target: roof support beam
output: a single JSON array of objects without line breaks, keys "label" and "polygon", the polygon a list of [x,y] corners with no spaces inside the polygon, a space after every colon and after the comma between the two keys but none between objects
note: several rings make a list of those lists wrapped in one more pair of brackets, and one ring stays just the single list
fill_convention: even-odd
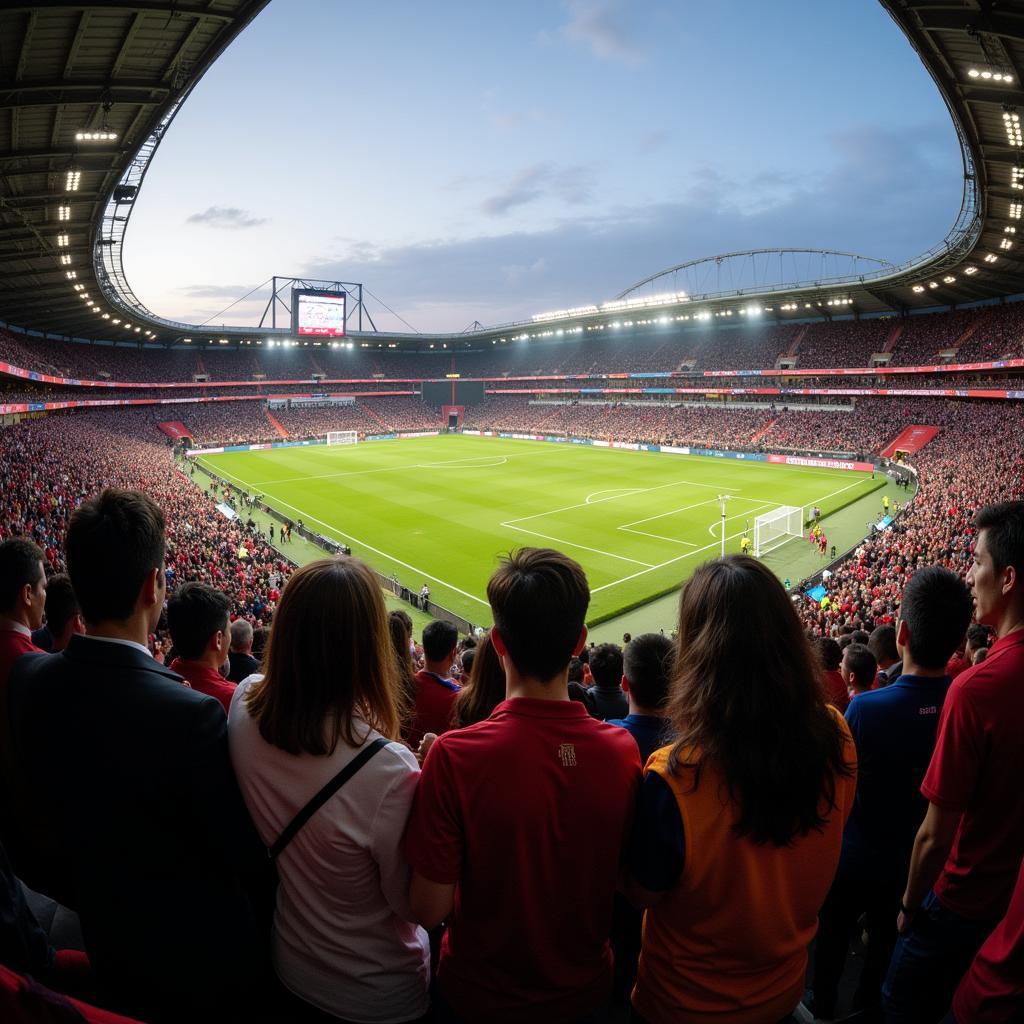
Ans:
[{"label": "roof support beam", "polygon": [[28,62],[28,57],[30,45],[37,20],[37,14],[34,9],[30,14],[27,22],[25,31],[22,41],[19,59],[14,78],[16,82],[21,81]]},{"label": "roof support beam", "polygon": [[72,71],[74,62],[83,39],[89,21],[90,11],[87,9],[82,12],[73,38],[66,57],[64,66],[63,77],[68,78]]},{"label": "roof support beam", "polygon": [[[89,9],[94,12],[109,14],[121,14],[139,12],[156,14],[164,17],[176,15],[196,15],[220,24],[230,24],[235,20],[235,16],[222,14],[211,11],[207,5],[190,0],[177,0],[170,11],[168,3],[157,0],[134,0],[123,5],[106,3],[91,3]],[[67,0],[36,0],[31,4],[13,4],[5,7],[5,12],[20,11],[30,11],[69,7]]]}]

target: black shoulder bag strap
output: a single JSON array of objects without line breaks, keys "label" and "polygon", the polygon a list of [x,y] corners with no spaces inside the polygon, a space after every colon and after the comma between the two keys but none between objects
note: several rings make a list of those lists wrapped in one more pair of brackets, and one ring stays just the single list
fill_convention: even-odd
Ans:
[{"label": "black shoulder bag strap", "polygon": [[381,736],[367,746],[313,796],[303,808],[299,811],[273,844],[268,851],[271,861],[275,861],[312,816],[343,786],[369,762],[382,748],[391,741]]}]

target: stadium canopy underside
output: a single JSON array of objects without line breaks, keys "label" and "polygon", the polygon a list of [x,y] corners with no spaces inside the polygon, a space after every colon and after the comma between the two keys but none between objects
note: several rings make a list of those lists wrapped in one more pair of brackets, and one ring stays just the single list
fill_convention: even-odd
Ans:
[{"label": "stadium canopy underside", "polygon": [[[146,310],[133,294],[121,266],[121,241],[147,167],[176,111],[211,63],[263,8],[268,0],[187,0],[75,4],[44,0],[31,4],[7,4],[0,8],[0,322],[53,336],[170,345],[202,329],[167,321]],[[523,325],[504,325],[458,335],[461,344],[482,344],[526,326],[555,330],[605,323],[637,305],[654,315],[701,311],[705,316],[754,304],[775,320],[936,308],[1024,293],[1024,81],[1024,5],[965,0],[880,0],[922,60],[947,105],[961,145],[965,185],[961,212],[945,238],[915,260],[843,279],[791,282],[771,290],[740,290],[666,298],[651,296],[537,316]],[[376,333],[372,339],[416,348],[437,335]],[[273,332],[242,328],[217,328],[229,341],[259,340]]]}]

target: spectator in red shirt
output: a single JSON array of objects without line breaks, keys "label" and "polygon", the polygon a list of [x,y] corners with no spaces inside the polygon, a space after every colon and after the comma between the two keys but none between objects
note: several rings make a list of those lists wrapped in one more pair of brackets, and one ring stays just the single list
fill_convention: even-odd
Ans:
[{"label": "spectator in red shirt", "polygon": [[990,633],[987,626],[976,623],[970,626],[966,635],[966,640],[963,651],[956,652],[949,662],[946,672],[951,678],[955,678],[962,672],[974,664],[974,658],[977,651],[988,647],[990,640]]},{"label": "spectator in red shirt", "polygon": [[10,835],[11,794],[12,776],[10,724],[8,714],[7,686],[12,666],[24,654],[41,651],[32,641],[31,633],[42,626],[47,588],[43,552],[35,543],[23,538],[11,538],[0,543],[0,817],[5,835]]},{"label": "spectator in red shirt", "polygon": [[842,651],[838,642],[830,638],[819,638],[815,644],[820,666],[820,674],[826,691],[827,701],[844,713],[849,703],[849,697],[846,683],[840,671],[842,660]]},{"label": "spectator in red shirt", "polygon": [[1024,862],[1023,860],[1007,914],[981,947],[970,968],[958,987],[953,1002],[953,1011],[946,1020],[951,1024],[1007,1024],[1024,1018]]},{"label": "spectator in red shirt", "polygon": [[505,561],[490,579],[487,592],[495,622],[490,637],[505,668],[507,697],[487,720],[440,736],[428,752],[403,845],[413,870],[409,902],[414,917],[427,928],[446,922],[437,975],[441,1021],[575,1022],[607,1005],[613,977],[609,936],[613,901],[640,774],[638,747],[627,731],[590,718],[584,705],[568,699],[568,662],[585,643],[589,589],[581,567],[561,552],[524,548]]},{"label": "spectator in red shirt", "polygon": [[943,707],[935,751],[920,791],[930,803],[915,843],[897,925],[900,934],[884,989],[886,1019],[893,1022],[935,1020],[949,1007],[953,990],[986,937],[1006,912],[1024,850],[1024,743],[1024,694],[1020,688],[1024,672],[1024,500],[983,507],[974,518],[978,535],[967,581],[973,592],[977,622],[993,627],[997,638],[985,660],[962,673],[951,685]]},{"label": "spectator in red shirt", "polygon": [[168,667],[186,679],[193,689],[219,700],[227,714],[236,685],[229,682],[221,675],[220,669],[227,660],[231,639],[229,624],[230,603],[226,594],[205,584],[190,582],[178,588],[170,597],[167,608],[168,625],[177,656]]},{"label": "spectator in red shirt", "polygon": [[455,626],[443,620],[434,620],[423,629],[424,668],[415,674],[416,693],[414,717],[409,730],[409,743],[415,750],[426,733],[441,734],[451,727],[452,706],[459,689],[458,685],[448,674],[455,659],[458,641],[458,632]]}]

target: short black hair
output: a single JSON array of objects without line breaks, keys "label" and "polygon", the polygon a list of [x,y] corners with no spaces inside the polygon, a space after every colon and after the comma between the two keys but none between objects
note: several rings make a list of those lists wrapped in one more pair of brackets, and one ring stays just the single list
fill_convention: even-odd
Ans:
[{"label": "short black hair", "polygon": [[583,629],[590,593],[584,570],[576,561],[563,553],[552,549],[524,548],[510,553],[488,581],[487,593],[496,628],[512,662],[522,676],[547,682],[566,669]]},{"label": "short black hair", "polygon": [[9,538],[0,544],[0,611],[9,612],[14,610],[19,593],[25,585],[34,587],[45,572],[45,554],[36,544],[25,538]]},{"label": "short black hair", "polygon": [[576,682],[582,684],[585,676],[584,667],[583,663],[579,657],[574,656],[569,660],[568,682]]},{"label": "short black hair", "polygon": [[230,602],[226,594],[206,584],[195,582],[189,582],[176,589],[168,601],[167,612],[168,626],[176,652],[184,659],[196,659],[202,656],[212,634],[225,629],[230,613]]},{"label": "short black hair", "polygon": [[86,623],[128,619],[132,615],[142,586],[150,572],[163,567],[165,551],[165,520],[160,508],[142,492],[108,488],[99,495],[85,501],[72,515],[65,542],[68,571]]},{"label": "short black hair", "polygon": [[974,523],[978,531],[986,531],[986,545],[996,569],[1000,570],[1010,565],[1015,569],[1022,586],[1024,586],[1024,501],[1009,501],[984,507],[976,513]]},{"label": "short black hair", "polygon": [[647,633],[636,637],[627,644],[623,652],[623,672],[635,702],[641,707],[654,709],[662,707],[667,699],[674,657],[674,643],[667,637],[658,633]]},{"label": "short black hair", "polygon": [[880,664],[883,659],[892,662],[899,661],[899,653],[896,644],[896,634],[895,627],[890,624],[885,624],[876,627],[869,636],[868,643],[869,648]]},{"label": "short black hair", "polygon": [[616,687],[620,685],[623,672],[623,651],[617,644],[609,643],[604,643],[597,646],[591,651],[589,664],[595,684],[604,687]]},{"label": "short black hair", "polygon": [[458,642],[458,630],[452,623],[442,620],[434,620],[427,624],[422,633],[422,640],[425,657],[431,661],[438,661],[448,656],[456,646]]},{"label": "short black hair", "polygon": [[852,672],[858,683],[863,687],[870,687],[876,677],[877,669],[877,662],[874,655],[866,645],[861,643],[850,643],[844,653],[844,659],[847,670]]},{"label": "short black hair", "polygon": [[69,576],[65,572],[51,576],[48,581],[45,605],[46,624],[52,636],[57,637],[62,633],[70,620],[81,611]]},{"label": "short black hair", "polygon": [[842,658],[842,649],[837,641],[828,637],[819,637],[815,642],[816,653],[823,668],[828,671],[833,671],[839,668]]},{"label": "short black hair", "polygon": [[944,668],[964,635],[973,614],[973,603],[969,588],[956,574],[940,566],[930,566],[917,570],[904,587],[900,605],[900,619],[906,623],[910,634],[909,651],[915,664],[934,670]]},{"label": "short black hair", "polygon": [[868,644],[869,636],[868,631],[861,629],[855,629],[851,635],[852,642],[864,645]]},{"label": "short black hair", "polygon": [[968,627],[966,637],[967,643],[976,650],[990,645],[991,629],[985,625],[977,623],[973,623]]}]

